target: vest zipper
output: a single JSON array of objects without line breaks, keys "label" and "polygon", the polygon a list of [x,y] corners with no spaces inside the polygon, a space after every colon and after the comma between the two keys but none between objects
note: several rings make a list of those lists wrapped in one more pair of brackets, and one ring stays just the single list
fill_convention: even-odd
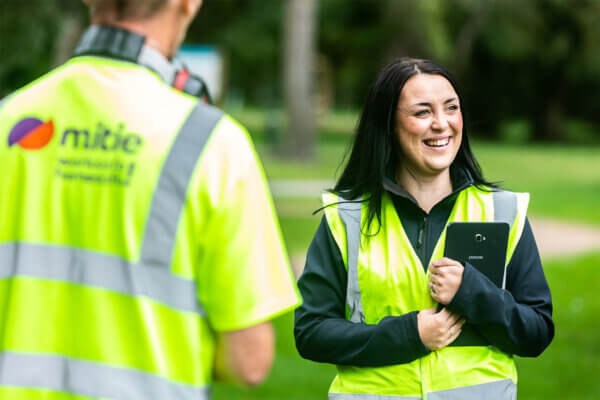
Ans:
[{"label": "vest zipper", "polygon": [[419,229],[417,241],[417,246],[425,272],[429,266],[425,264],[429,261],[426,259],[427,251],[427,245],[426,241],[427,237],[426,233],[427,219],[426,215],[423,220]]}]

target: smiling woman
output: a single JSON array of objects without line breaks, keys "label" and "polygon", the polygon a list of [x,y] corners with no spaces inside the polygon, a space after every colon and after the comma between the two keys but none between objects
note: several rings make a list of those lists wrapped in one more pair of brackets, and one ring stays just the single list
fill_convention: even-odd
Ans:
[{"label": "smiling woman", "polygon": [[[454,80],[443,67],[431,61],[403,58],[385,67],[371,89],[361,115],[349,160],[333,190],[323,196],[325,214],[309,249],[305,268],[298,285],[305,301],[295,314],[295,335],[297,348],[303,357],[316,361],[337,364],[338,373],[330,388],[329,399],[373,399],[373,394],[388,399],[472,399],[511,400],[516,398],[517,375],[512,355],[537,356],[548,346],[554,334],[551,298],[532,233],[526,217],[529,194],[501,191],[485,180],[471,151],[463,120],[462,102]],[[505,261],[506,287],[499,288],[473,266],[443,257],[446,227],[449,222],[505,222],[511,227]],[[469,334],[456,340],[467,329]]]},{"label": "smiling woman", "polygon": [[446,195],[452,191],[449,168],[455,158],[461,143],[463,126],[462,115],[459,106],[458,96],[449,81],[441,75],[432,75],[420,73],[411,77],[404,86],[398,102],[396,121],[398,141],[404,158],[402,163],[398,166],[395,179],[411,193],[420,194],[417,188],[420,182],[435,179],[440,181],[440,185],[431,185],[443,191],[439,196],[420,198],[416,198],[424,207],[425,211],[429,211],[438,197]]},{"label": "smiling woman", "polygon": [[[391,63],[383,69],[372,86],[361,114],[351,153],[341,176],[332,191],[338,193],[345,192],[344,198],[354,199],[365,194],[369,196],[367,226],[371,226],[374,219],[381,223],[381,201],[385,192],[384,181],[400,183],[412,196],[419,195],[405,186],[419,183],[422,177],[426,182],[435,179],[440,185],[432,184],[428,187],[439,189],[439,193],[426,196],[427,200],[436,197],[434,204],[445,196],[443,192],[449,190],[450,173],[468,172],[475,186],[489,188],[495,187],[483,177],[480,166],[472,153],[467,132],[463,125],[464,110],[460,107],[463,103],[455,81],[448,71],[442,66],[429,60],[402,58]],[[431,165],[426,173],[418,173],[419,177],[410,177],[417,172],[415,164],[428,152],[432,157],[440,153],[446,164],[437,175]],[[450,146],[442,146],[444,142],[434,142],[434,140],[452,136]],[[413,139],[418,143],[408,145]],[[432,140],[425,145],[425,139]]]}]

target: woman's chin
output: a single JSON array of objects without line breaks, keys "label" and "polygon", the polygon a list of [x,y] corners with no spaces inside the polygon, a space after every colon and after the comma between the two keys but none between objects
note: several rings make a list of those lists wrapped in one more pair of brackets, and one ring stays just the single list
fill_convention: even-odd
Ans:
[{"label": "woman's chin", "polygon": [[431,176],[435,176],[447,173],[450,167],[451,163],[451,162],[444,161],[442,162],[437,162],[427,163],[424,165],[423,172],[427,171],[427,174]]}]

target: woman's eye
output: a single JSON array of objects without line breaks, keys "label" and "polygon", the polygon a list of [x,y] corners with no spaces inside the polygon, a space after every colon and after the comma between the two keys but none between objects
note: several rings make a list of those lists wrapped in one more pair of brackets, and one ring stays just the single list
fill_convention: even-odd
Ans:
[{"label": "woman's eye", "polygon": [[451,105],[447,108],[451,111],[455,111],[459,109],[459,106],[454,104],[452,105]]},{"label": "woman's eye", "polygon": [[419,116],[418,117],[427,115],[429,112],[429,110],[422,110],[415,112],[415,116]]}]

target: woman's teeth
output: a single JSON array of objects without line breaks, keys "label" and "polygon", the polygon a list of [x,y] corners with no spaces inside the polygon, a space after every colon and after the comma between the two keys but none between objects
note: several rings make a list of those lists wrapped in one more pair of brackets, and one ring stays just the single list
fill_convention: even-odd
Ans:
[{"label": "woman's teeth", "polygon": [[436,147],[442,147],[448,145],[450,138],[444,138],[442,139],[435,139],[425,140],[424,142],[427,146]]}]

